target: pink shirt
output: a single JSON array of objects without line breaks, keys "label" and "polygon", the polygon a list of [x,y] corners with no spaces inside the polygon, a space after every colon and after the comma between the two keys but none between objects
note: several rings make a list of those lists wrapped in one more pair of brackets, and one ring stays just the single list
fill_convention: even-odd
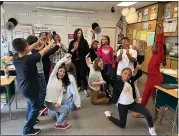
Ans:
[{"label": "pink shirt", "polygon": [[112,64],[113,66],[114,62],[114,57],[113,52],[114,52],[112,47],[109,45],[104,45],[106,46],[101,46],[101,47],[97,49],[97,56],[101,58],[104,64]]}]

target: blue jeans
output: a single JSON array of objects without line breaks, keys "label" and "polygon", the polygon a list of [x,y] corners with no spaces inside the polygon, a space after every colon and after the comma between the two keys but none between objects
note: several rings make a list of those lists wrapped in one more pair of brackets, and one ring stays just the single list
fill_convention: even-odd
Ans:
[{"label": "blue jeans", "polygon": [[69,112],[67,108],[63,105],[61,105],[61,106],[57,108],[55,107],[55,103],[49,102],[46,101],[46,105],[49,110],[51,111],[49,111],[48,115],[49,113],[52,114],[52,118],[54,115],[56,119],[56,124],[61,125],[65,125],[68,117]]},{"label": "blue jeans", "polygon": [[40,91],[39,95],[40,101],[40,106],[43,106],[44,104],[45,99],[46,95],[46,83],[44,73],[38,73],[40,87]]},{"label": "blue jeans", "polygon": [[65,99],[63,99],[61,104],[67,108],[69,112],[72,111],[78,110],[77,109],[73,101],[69,101]]},{"label": "blue jeans", "polygon": [[34,125],[36,124],[36,120],[39,114],[40,106],[39,98],[38,96],[35,98],[26,98],[27,103],[27,107],[26,120],[27,121],[24,126],[23,130],[23,134],[25,134],[29,132],[29,131],[33,129]]}]

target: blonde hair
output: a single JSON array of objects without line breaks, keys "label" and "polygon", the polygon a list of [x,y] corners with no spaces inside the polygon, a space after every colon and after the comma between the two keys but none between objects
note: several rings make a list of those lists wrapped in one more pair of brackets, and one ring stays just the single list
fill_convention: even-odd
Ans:
[{"label": "blonde hair", "polygon": [[140,47],[139,53],[144,55],[146,51],[147,46],[147,42],[143,40],[139,40],[138,43]]}]

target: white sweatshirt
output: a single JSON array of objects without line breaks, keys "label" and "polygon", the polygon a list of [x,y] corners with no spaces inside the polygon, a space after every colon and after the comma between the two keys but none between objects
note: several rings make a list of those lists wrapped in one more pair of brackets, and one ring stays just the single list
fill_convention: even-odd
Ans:
[{"label": "white sweatshirt", "polygon": [[71,58],[69,57],[68,59],[65,55],[65,57],[58,61],[49,78],[49,80],[47,86],[46,99],[44,99],[48,102],[58,103],[61,104],[63,97],[63,93],[65,89],[63,86],[62,81],[63,80],[59,80],[56,75],[58,71],[58,70],[62,63],[63,63],[67,64],[71,62]]}]

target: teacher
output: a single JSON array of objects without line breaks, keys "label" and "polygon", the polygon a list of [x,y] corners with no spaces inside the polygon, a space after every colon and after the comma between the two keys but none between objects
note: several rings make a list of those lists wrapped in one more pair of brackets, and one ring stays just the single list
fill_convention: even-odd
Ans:
[{"label": "teacher", "polygon": [[76,72],[77,80],[78,90],[80,90],[81,84],[83,85],[85,96],[88,97],[89,95],[87,91],[87,77],[86,79],[87,73],[87,67],[85,59],[86,56],[89,52],[89,47],[88,43],[84,38],[83,33],[81,28],[77,28],[75,31],[73,37],[75,39],[71,41],[69,47],[68,52],[72,54],[72,61],[76,67]]}]

